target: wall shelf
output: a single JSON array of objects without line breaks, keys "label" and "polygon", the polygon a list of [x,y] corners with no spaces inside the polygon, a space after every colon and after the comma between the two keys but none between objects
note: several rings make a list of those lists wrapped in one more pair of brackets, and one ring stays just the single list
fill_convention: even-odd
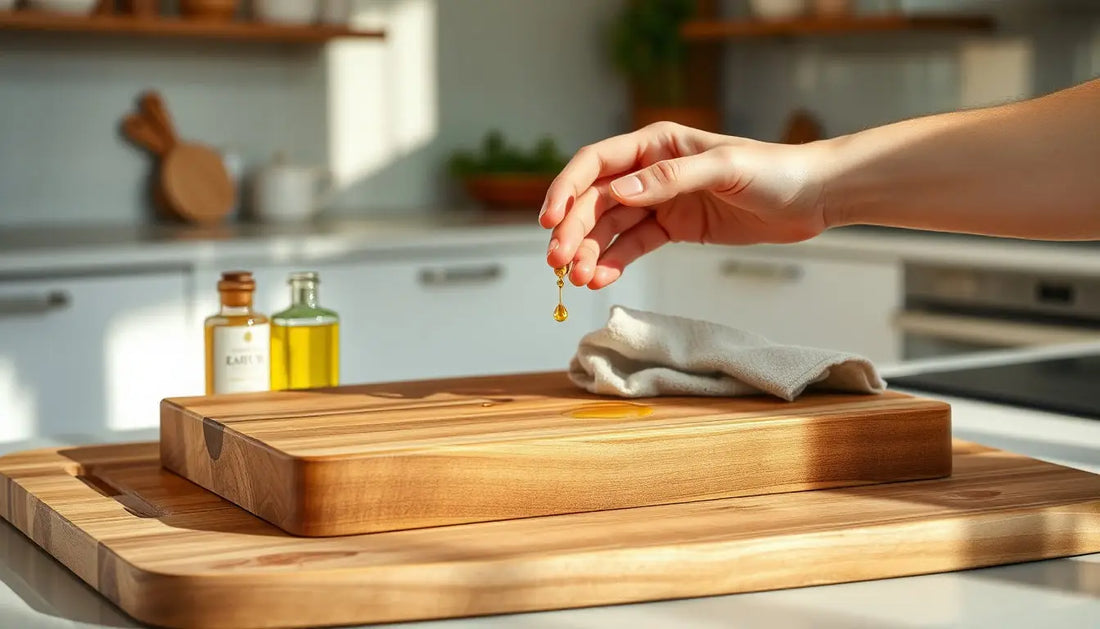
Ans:
[{"label": "wall shelf", "polygon": [[101,15],[75,16],[45,13],[26,10],[0,11],[0,32],[9,31],[97,34],[100,35],[229,40],[234,41],[297,44],[319,44],[338,38],[382,38],[386,35],[380,30],[355,30],[344,27],[322,25],[292,26],[240,21],[220,22],[180,19],[172,17],[140,18],[122,15]]},{"label": "wall shelf", "polygon": [[992,18],[984,16],[947,16],[869,15],[828,18],[810,17],[777,21],[751,20],[725,21],[702,20],[689,22],[683,28],[683,36],[690,41],[707,41],[744,38],[756,38],[786,36],[831,35],[916,31],[991,31],[996,25]]}]

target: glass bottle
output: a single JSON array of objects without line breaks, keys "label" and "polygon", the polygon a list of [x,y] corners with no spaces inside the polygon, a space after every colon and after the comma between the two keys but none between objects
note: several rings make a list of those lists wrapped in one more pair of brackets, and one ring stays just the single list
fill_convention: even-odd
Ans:
[{"label": "glass bottle", "polygon": [[339,318],[336,312],[320,307],[318,299],[319,275],[314,272],[291,273],[288,280],[291,290],[292,306],[274,315],[271,342],[271,381],[273,390],[301,389],[336,386],[339,380]]},{"label": "glass bottle", "polygon": [[206,395],[215,394],[263,391],[270,390],[270,324],[266,316],[253,310],[254,280],[251,272],[243,271],[223,272],[217,287],[220,294],[220,312],[205,319],[206,389]]}]

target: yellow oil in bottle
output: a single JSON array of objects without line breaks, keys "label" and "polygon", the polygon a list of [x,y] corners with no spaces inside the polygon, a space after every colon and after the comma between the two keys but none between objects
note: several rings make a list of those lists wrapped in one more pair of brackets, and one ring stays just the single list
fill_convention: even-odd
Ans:
[{"label": "yellow oil in bottle", "polygon": [[564,322],[568,317],[568,312],[563,302],[563,297],[562,293],[564,285],[564,277],[568,272],[571,265],[555,268],[555,273],[557,277],[557,283],[559,299],[558,303],[553,312],[553,318],[558,322]]},{"label": "yellow oil in bottle", "polygon": [[639,404],[624,402],[605,402],[582,405],[568,412],[567,415],[575,418],[590,419],[617,419],[640,418],[651,415],[654,411],[651,407]]},{"label": "yellow oil in bottle", "polygon": [[272,316],[271,349],[271,386],[272,390],[304,389],[335,386],[339,384],[339,317],[334,311],[320,307],[318,300],[318,286],[320,282],[316,272],[292,273],[288,282],[291,287],[292,306]]},{"label": "yellow oil in bottle", "polygon": [[220,299],[220,312],[206,318],[204,327],[205,351],[205,390],[207,395],[227,393],[266,391],[270,388],[269,345],[270,326],[268,318],[252,309],[255,284],[251,273],[244,271],[224,272],[218,284]]},{"label": "yellow oil in bottle", "polygon": [[272,389],[277,390],[312,388],[338,385],[339,368],[339,324],[335,322],[318,325],[287,325],[273,324],[271,340],[272,368]]}]

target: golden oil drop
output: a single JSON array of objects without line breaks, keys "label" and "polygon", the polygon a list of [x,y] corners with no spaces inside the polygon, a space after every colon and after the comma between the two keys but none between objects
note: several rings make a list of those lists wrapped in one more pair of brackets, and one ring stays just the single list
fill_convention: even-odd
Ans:
[{"label": "golden oil drop", "polygon": [[563,302],[563,298],[564,276],[569,272],[570,265],[555,268],[555,273],[557,277],[557,283],[559,299],[558,303],[553,312],[553,318],[558,322],[564,322],[568,317],[568,312]]},{"label": "golden oil drop", "polygon": [[627,419],[647,417],[653,413],[653,409],[649,406],[627,402],[603,402],[583,405],[568,412],[569,416],[582,419]]}]

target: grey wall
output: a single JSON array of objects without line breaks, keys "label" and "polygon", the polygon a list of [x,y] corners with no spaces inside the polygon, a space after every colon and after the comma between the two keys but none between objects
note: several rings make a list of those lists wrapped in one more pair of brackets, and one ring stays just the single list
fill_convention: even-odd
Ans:
[{"label": "grey wall", "polygon": [[[894,0],[911,11],[973,10],[996,15],[1000,26],[994,34],[940,33],[903,33],[748,42],[727,46],[724,79],[726,132],[767,140],[778,140],[793,108],[805,107],[820,119],[829,137],[905,118],[1040,95],[1100,76],[1100,2],[1074,0]],[[1029,62],[1022,65],[1011,62],[1012,54],[977,55],[974,51],[992,46],[1026,50]],[[981,99],[965,86],[976,75],[990,86],[991,99]],[[1015,82],[1020,76],[1026,85],[1018,94],[1008,88],[1002,95],[997,88]],[[744,2],[726,2],[728,14],[744,11]]]},{"label": "grey wall", "polygon": [[[216,145],[236,147],[252,164],[284,149],[299,161],[319,163],[327,158],[326,60],[322,50],[249,44],[223,44],[0,33],[0,227],[32,223],[129,222],[148,219],[145,187],[152,160],[117,135],[118,122],[142,88],[153,85],[163,92],[184,136]],[[539,0],[362,0],[386,8],[416,1],[435,6],[437,42],[430,42],[435,59],[437,124],[432,139],[349,186],[338,199],[341,210],[352,212],[426,207],[460,198],[444,174],[442,163],[453,148],[475,144],[489,127],[497,127],[523,143],[542,133],[553,133],[566,151],[617,131],[624,114],[622,89],[599,57],[598,29],[619,3],[607,0],[572,0],[568,3]],[[395,50],[387,62],[393,67],[401,61]],[[386,89],[382,84],[361,86],[364,91]],[[354,141],[377,142],[378,138],[367,135]]]},{"label": "grey wall", "polygon": [[339,205],[350,211],[428,206],[443,202],[462,202],[463,197],[445,173],[445,161],[453,149],[475,147],[489,128],[499,129],[511,140],[527,146],[544,134],[552,135],[567,154],[582,145],[622,131],[628,119],[624,86],[606,63],[599,34],[605,22],[615,13],[620,3],[612,0],[571,0],[565,3],[542,0],[441,0],[436,3],[438,36],[436,55],[438,130],[431,142],[393,160],[388,166],[349,186],[340,197]]},{"label": "grey wall", "polygon": [[149,40],[112,40],[108,38],[0,33],[0,225],[48,222],[131,222],[148,218],[144,191],[153,160],[118,135],[119,122],[141,90],[154,86],[164,94],[181,136],[217,146],[237,147],[247,158],[260,159],[279,149],[290,150],[304,159],[315,160],[324,158],[324,76],[317,51],[266,46]]}]

